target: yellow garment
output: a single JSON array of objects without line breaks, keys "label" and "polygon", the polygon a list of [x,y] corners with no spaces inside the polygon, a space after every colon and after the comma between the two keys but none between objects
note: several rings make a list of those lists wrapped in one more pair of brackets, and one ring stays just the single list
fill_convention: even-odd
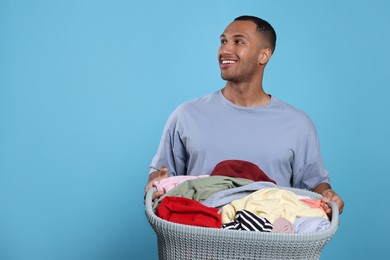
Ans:
[{"label": "yellow garment", "polygon": [[244,198],[233,201],[229,204],[226,205],[221,209],[222,223],[226,224],[233,221],[237,211],[246,209],[258,216],[266,218],[272,223],[279,218],[284,218],[288,220],[292,223],[294,223],[296,217],[310,216],[327,218],[327,216],[323,210],[319,208],[312,208],[299,200],[294,192],[276,188],[264,188],[252,193]]}]

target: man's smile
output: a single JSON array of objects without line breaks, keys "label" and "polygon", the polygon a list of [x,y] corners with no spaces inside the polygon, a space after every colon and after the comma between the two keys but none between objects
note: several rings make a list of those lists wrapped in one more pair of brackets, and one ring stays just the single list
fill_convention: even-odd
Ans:
[{"label": "man's smile", "polygon": [[231,64],[237,62],[234,60],[222,60],[222,64]]},{"label": "man's smile", "polygon": [[227,68],[238,62],[238,60],[233,58],[220,58],[220,68],[223,69]]}]

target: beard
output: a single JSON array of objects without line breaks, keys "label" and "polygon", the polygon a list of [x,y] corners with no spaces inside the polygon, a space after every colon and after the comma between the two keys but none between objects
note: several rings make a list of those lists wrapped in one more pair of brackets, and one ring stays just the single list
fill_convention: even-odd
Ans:
[{"label": "beard", "polygon": [[254,59],[245,63],[240,64],[236,64],[242,67],[234,68],[232,68],[225,70],[221,70],[221,77],[223,80],[235,83],[245,82],[248,81],[253,78],[253,77],[257,72],[257,60]]}]

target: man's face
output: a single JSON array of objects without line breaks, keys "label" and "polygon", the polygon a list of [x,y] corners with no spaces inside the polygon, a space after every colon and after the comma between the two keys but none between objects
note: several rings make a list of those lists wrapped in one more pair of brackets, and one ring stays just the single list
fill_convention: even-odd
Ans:
[{"label": "man's face", "polygon": [[235,83],[239,83],[251,80],[256,73],[258,73],[259,67],[259,55],[261,48],[261,42],[260,35],[256,30],[256,24],[251,21],[235,21],[228,26],[220,37],[221,45],[218,52],[218,56],[221,73],[221,77],[225,80],[230,81]]}]

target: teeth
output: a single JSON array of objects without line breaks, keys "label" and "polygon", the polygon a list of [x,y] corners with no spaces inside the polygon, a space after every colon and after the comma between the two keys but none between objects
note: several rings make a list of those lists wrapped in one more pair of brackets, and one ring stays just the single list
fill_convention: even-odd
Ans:
[{"label": "teeth", "polygon": [[222,64],[231,64],[236,62],[232,60],[231,60],[224,60],[223,59]]}]

